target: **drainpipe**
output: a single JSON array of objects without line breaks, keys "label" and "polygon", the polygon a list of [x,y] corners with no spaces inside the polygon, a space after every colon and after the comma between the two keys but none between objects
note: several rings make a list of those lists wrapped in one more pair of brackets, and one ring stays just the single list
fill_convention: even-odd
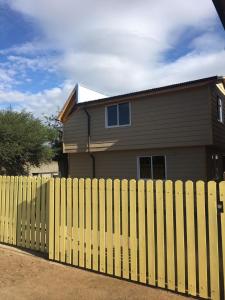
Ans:
[{"label": "drainpipe", "polygon": [[94,179],[95,177],[95,159],[94,155],[90,152],[90,148],[91,134],[91,117],[89,113],[86,109],[87,108],[83,108],[85,113],[86,113],[88,124],[88,152],[92,160],[92,175]]}]

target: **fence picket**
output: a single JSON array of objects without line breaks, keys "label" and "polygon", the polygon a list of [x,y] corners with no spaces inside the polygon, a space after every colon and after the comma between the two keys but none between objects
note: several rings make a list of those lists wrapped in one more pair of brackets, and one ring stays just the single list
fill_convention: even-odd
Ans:
[{"label": "fence picket", "polygon": [[113,216],[112,197],[112,181],[111,179],[107,179],[106,184],[106,197],[107,217],[107,236],[106,240],[107,254],[107,273],[111,275],[113,274]]},{"label": "fence picket", "polygon": [[31,179],[32,178],[28,177],[27,182],[27,205],[26,209],[27,211],[26,222],[27,220],[26,227],[26,248],[30,248],[31,238],[31,206]]},{"label": "fence picket", "polygon": [[31,210],[31,249],[35,250],[36,240],[35,230],[36,222],[36,217],[35,213],[36,209],[36,202],[37,192],[37,188],[36,183],[37,185],[36,177],[32,178],[31,189],[32,187],[32,193]]},{"label": "fence picket", "polygon": [[163,183],[161,180],[157,180],[156,183],[156,205],[157,225],[157,264],[158,278],[157,284],[158,286],[164,288],[165,286],[165,255],[164,228],[164,213],[163,192]]},{"label": "fence picket", "polygon": [[12,175],[10,178],[9,195],[9,237],[8,242],[9,244],[13,244],[13,210],[14,206],[13,204],[14,200],[13,196],[14,186],[14,178]]},{"label": "fence picket", "polygon": [[61,180],[61,209],[60,207],[61,214],[60,233],[60,261],[65,262],[66,262],[66,252],[65,254],[66,248],[65,249],[66,241],[65,243],[66,235],[66,180],[67,179],[63,178]]},{"label": "fence picket", "polygon": [[67,201],[66,206],[67,224],[67,233],[66,250],[66,262],[69,264],[71,264],[72,260],[72,223],[72,180],[73,179],[69,178],[66,180],[66,184],[67,194],[66,193]]},{"label": "fence picket", "polygon": [[156,274],[155,270],[156,266],[155,262],[156,258],[155,253],[156,255],[155,242],[155,217],[154,210],[155,212],[154,193],[154,189],[153,182],[152,180],[148,180],[146,184],[147,200],[147,235],[148,251],[147,256],[148,254],[148,282],[151,286],[156,284]]},{"label": "fence picket", "polygon": [[[52,178],[51,177],[49,181],[49,179],[47,180],[46,185],[46,205],[45,222],[46,226],[45,239],[46,244],[45,245],[45,252],[49,253],[49,218],[50,217],[49,214],[50,214],[49,207],[50,204],[49,203],[50,197],[54,197],[53,198],[53,202],[55,201],[54,196],[54,180],[53,183],[53,189],[52,189],[49,183],[50,183],[50,180],[52,180]],[[53,237],[54,235],[54,223],[55,221],[53,216],[53,225],[50,226],[53,226]],[[55,209],[54,206],[51,212],[52,213],[54,214],[55,213]],[[53,252],[53,257],[54,255],[54,250]],[[49,192],[52,195],[50,196]],[[50,192],[50,188],[51,188],[51,192]]]},{"label": "fence picket", "polygon": [[223,268],[223,272],[224,276],[223,281],[224,279],[223,286],[225,289],[225,181],[222,182],[220,182],[219,186],[220,200],[223,204],[223,211],[221,213],[221,227],[222,245],[222,252]]},{"label": "fence picket", "polygon": [[85,193],[86,211],[86,229],[85,234],[86,252],[86,267],[87,269],[91,269],[91,246],[92,242],[91,237],[91,179],[86,179],[85,186]]},{"label": "fence picket", "polygon": [[139,274],[140,282],[145,283],[146,283],[146,240],[145,219],[145,195],[144,191],[145,187],[145,183],[144,180],[139,180],[138,183],[138,229],[139,253]]},{"label": "fence picket", "polygon": [[[18,209],[17,220],[17,245],[20,246],[21,246],[21,225],[22,219],[21,221],[22,213],[22,190],[23,178],[21,175],[19,178],[18,196],[18,207],[17,211]],[[2,190],[3,192],[4,185],[4,181],[3,184]],[[3,207],[2,208],[3,210]]]},{"label": "fence picket", "polygon": [[122,204],[122,262],[123,278],[129,279],[129,246],[128,227],[128,182],[125,178],[123,181],[122,179],[121,189],[122,187],[122,196],[121,200]]},{"label": "fence picket", "polygon": [[78,205],[78,179],[76,178],[74,179],[73,180],[73,219],[72,217],[73,225],[73,265],[78,266],[78,228],[78,218],[79,214]]},{"label": "fence picket", "polygon": [[[17,229],[17,218],[18,202],[18,179],[17,175],[14,179],[14,183],[13,200],[13,245],[16,245],[17,239],[16,241]],[[0,189],[0,198],[1,196],[1,187]],[[1,207],[0,209],[0,217],[1,215]],[[1,186],[1,181],[0,184]],[[1,199],[0,201],[1,203]]]},{"label": "fence picket", "polygon": [[166,250],[167,256],[167,264],[168,288],[171,290],[175,290],[175,259],[174,238],[174,208],[173,189],[173,185],[172,181],[167,180],[165,184],[165,196],[166,216],[166,233],[167,237],[166,241],[167,241],[166,247],[167,251]]},{"label": "fence picket", "polygon": [[130,245],[131,265],[131,280],[137,281],[138,277],[137,272],[137,211],[136,192],[136,181],[134,180],[130,180],[129,190],[130,194],[130,221],[131,219],[130,226]]},{"label": "fence picket", "polygon": [[5,217],[4,234],[4,243],[8,243],[8,234],[9,218],[9,176],[6,177],[5,186]]},{"label": "fence picket", "polygon": [[9,196],[8,187],[8,176],[6,176],[5,183],[5,205],[4,222],[4,233],[3,231],[4,239],[4,243],[5,243],[9,242],[7,240],[8,222],[8,200]]},{"label": "fence picket", "polygon": [[40,250],[40,215],[41,191],[41,177],[37,177],[37,182],[36,189],[37,187],[36,196],[36,207],[35,205],[36,213],[36,246],[36,250]]},{"label": "fence picket", "polygon": [[4,177],[0,176],[0,243],[2,240],[2,234],[1,229],[3,220],[2,222],[2,217],[3,219],[2,215],[2,188],[3,182],[2,183],[3,179],[3,178]]},{"label": "fence picket", "polygon": [[4,242],[5,236],[5,212],[5,208],[6,202],[5,204],[6,197],[5,193],[6,183],[6,176],[3,176],[2,189],[2,216],[1,233],[1,242]]},{"label": "fence picket", "polygon": [[41,184],[41,199],[40,203],[41,205],[40,209],[41,209],[40,215],[41,219],[41,227],[40,231],[41,235],[40,240],[41,246],[40,248],[43,253],[45,250],[45,241],[46,223],[46,214],[45,216],[46,210],[46,187],[47,179],[44,177],[42,177]]},{"label": "fence picket", "polygon": [[4,230],[5,214],[4,216],[5,212],[5,176],[3,176],[2,179],[1,196],[1,224],[0,233],[1,239],[0,241],[3,242],[4,242]]},{"label": "fence picket", "polygon": [[99,211],[100,215],[99,215],[100,237],[100,272],[105,272],[105,262],[106,264],[105,255],[105,181],[104,179],[100,179],[99,182]]},{"label": "fence picket", "polygon": [[8,243],[9,239],[9,202],[10,198],[9,195],[10,181],[10,177],[8,176],[6,177],[5,194],[5,219],[4,236],[4,243]]},{"label": "fence picket", "polygon": [[199,295],[204,298],[208,298],[208,290],[207,269],[207,256],[206,235],[206,221],[205,200],[205,186],[204,182],[200,181],[198,181],[196,185],[197,208],[198,236],[198,261],[199,267],[198,265],[199,273]]},{"label": "fence picket", "polygon": [[121,242],[120,229],[121,225],[120,221],[121,215],[120,202],[121,198],[120,193],[120,180],[116,179],[114,181],[114,237],[115,257],[115,275],[119,277],[121,276]]},{"label": "fence picket", "polygon": [[184,213],[183,192],[183,184],[180,180],[175,182],[176,212],[176,238],[177,244],[176,242],[177,252],[177,278],[178,284],[177,282],[179,292],[185,293],[186,289],[185,284],[185,257],[184,236]]},{"label": "fence picket", "polygon": [[219,263],[218,242],[218,233],[217,212],[217,199],[216,182],[209,182],[208,185],[208,212],[209,218],[208,216],[209,224],[209,246],[210,268],[210,280],[211,294],[211,298],[215,300],[219,300],[220,298],[219,269]]},{"label": "fence picket", "polygon": [[80,179],[79,182],[79,265],[80,267],[84,267],[84,179]]},{"label": "fence picket", "polygon": [[187,264],[188,274],[188,290],[191,295],[196,296],[196,257],[195,236],[195,229],[194,208],[194,195],[193,182],[187,180],[186,185],[186,209],[187,231],[187,258],[188,266]]},{"label": "fence picket", "polygon": [[55,212],[55,208],[54,189],[54,180],[52,179],[50,179],[48,183],[49,201],[48,200],[49,212],[49,259],[53,259],[52,260],[55,258],[54,255],[55,240],[54,231],[55,220],[54,219]]},{"label": "fence picket", "polygon": [[2,190],[3,182],[3,178],[4,177],[0,176],[0,242],[2,242],[2,232],[1,228],[2,230],[3,215],[3,211],[2,206],[3,208],[2,204],[3,206],[2,201]]},{"label": "fence picket", "polygon": [[61,211],[60,203],[61,185],[61,179],[57,178],[56,177],[55,181],[54,200],[55,198],[55,240],[54,255],[54,259],[57,261],[61,260],[60,259],[60,242],[61,238],[60,236],[61,232],[60,227],[61,226],[60,219],[60,209]]},{"label": "fence picket", "polygon": [[21,246],[24,247],[25,247],[26,243],[26,229],[27,221],[26,223],[27,213],[27,177],[24,177],[23,179],[23,183],[22,190],[23,188],[22,197],[23,197],[22,200],[22,237]]},{"label": "fence picket", "polygon": [[98,271],[99,269],[99,259],[98,250],[99,246],[98,227],[98,220],[99,216],[98,209],[98,181],[97,179],[93,179],[92,182],[92,201],[93,209],[92,213],[93,227],[93,270]]}]

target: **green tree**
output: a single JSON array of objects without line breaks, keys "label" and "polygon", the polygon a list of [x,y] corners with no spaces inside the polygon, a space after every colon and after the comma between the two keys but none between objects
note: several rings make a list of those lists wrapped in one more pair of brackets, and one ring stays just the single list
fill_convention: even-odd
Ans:
[{"label": "green tree", "polygon": [[44,116],[45,122],[46,125],[50,128],[56,131],[56,137],[52,144],[52,149],[53,149],[55,153],[54,160],[58,161],[59,171],[60,176],[63,177],[67,177],[68,175],[68,161],[67,154],[63,153],[63,138],[62,140],[63,134],[63,127],[61,122],[56,119],[58,118],[54,115],[50,115],[52,116]]},{"label": "green tree", "polygon": [[36,118],[30,113],[24,111],[20,112],[16,112],[9,109],[0,111],[0,170],[1,174],[12,175],[26,175],[28,172],[28,166],[38,166],[42,163],[49,161],[54,157],[55,153],[52,146],[57,136],[57,131],[42,123],[42,121]]},{"label": "green tree", "polygon": [[62,139],[63,131],[62,124],[61,122],[57,120],[56,116],[52,115],[48,116],[44,116],[44,123],[51,129],[55,131],[55,138],[53,142],[52,140],[52,148],[54,151],[55,155],[54,159],[58,161],[62,158],[63,154],[63,144]]}]

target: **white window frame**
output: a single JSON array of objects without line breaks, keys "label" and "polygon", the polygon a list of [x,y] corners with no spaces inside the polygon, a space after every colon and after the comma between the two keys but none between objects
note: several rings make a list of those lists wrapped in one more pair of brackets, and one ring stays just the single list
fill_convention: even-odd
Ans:
[{"label": "white window frame", "polygon": [[[218,96],[217,99],[217,121],[221,123],[224,123],[224,119],[223,106],[223,102],[222,98]],[[219,106],[219,111],[218,108],[218,104]]]},{"label": "white window frame", "polygon": [[[159,180],[167,180],[167,159],[166,155],[140,155],[142,156],[137,156],[137,177],[138,179],[149,180],[157,180],[153,178],[153,161],[153,157],[162,156],[164,157],[165,161],[165,179],[156,179]],[[151,176],[152,178],[140,178],[140,158],[147,158],[145,157],[150,158],[151,158],[151,167],[152,165],[151,172]]]},{"label": "white window frame", "polygon": [[[131,105],[130,101],[124,101],[124,102],[112,104],[105,106],[105,128],[109,128],[126,127],[131,126]],[[130,120],[129,124],[119,125],[120,124],[109,126],[108,123],[108,115],[107,111],[108,107],[116,105],[117,107],[117,120],[119,123],[119,104],[123,104],[124,103],[128,103],[129,105],[129,122]]]}]

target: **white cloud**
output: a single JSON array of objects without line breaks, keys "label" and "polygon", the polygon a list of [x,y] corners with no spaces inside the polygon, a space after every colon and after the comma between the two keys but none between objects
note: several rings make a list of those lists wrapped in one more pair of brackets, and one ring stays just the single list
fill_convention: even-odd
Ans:
[{"label": "white cloud", "polygon": [[[221,63],[225,58],[225,40],[216,30],[216,23],[218,18],[211,0],[190,0],[186,1],[174,0],[139,0],[94,0],[6,0],[12,8],[33,19],[43,31],[44,36],[43,40],[30,41],[22,45],[17,45],[0,53],[8,56],[8,60],[14,71],[17,66],[22,73],[28,69],[59,73],[69,80],[78,81],[89,87],[106,94],[117,94],[188,80],[219,74],[225,74],[225,65]],[[54,89],[50,89],[39,94],[21,94],[24,98],[23,105],[30,99],[33,104],[26,104],[32,110],[35,105],[35,99],[46,102],[50,110],[55,108],[55,104],[60,102],[57,95],[64,96],[65,87],[60,87],[58,91],[56,87],[56,99],[54,103]],[[166,51],[175,52],[179,47],[186,48],[187,53],[171,61],[165,59]],[[53,56],[49,55],[52,50],[57,50],[57,55]],[[186,41],[184,35],[193,37]],[[186,44],[181,45],[182,39]]]},{"label": "white cloud", "polygon": [[11,55],[7,57],[9,64],[12,68],[15,67],[18,69],[16,70],[25,71],[29,69],[33,71],[35,71],[42,70],[42,71],[46,70],[49,72],[55,71],[54,66],[54,61],[48,57],[40,56],[41,57],[36,56],[35,58],[30,58],[22,56],[19,56]]},{"label": "white cloud", "polygon": [[12,54],[17,55],[27,55],[29,56],[41,54],[48,54],[49,51],[52,50],[50,45],[47,40],[39,41],[41,40],[35,40],[33,41],[25,42],[25,43],[17,45],[11,46],[10,48],[0,49],[0,55],[8,55]]},{"label": "white cloud", "polygon": [[65,100],[68,96],[74,86],[73,82],[65,81],[62,85],[51,89],[44,90],[40,92],[36,93],[24,93],[17,90],[0,90],[0,107],[6,108],[10,106],[14,109],[19,110],[24,109],[40,117],[44,114],[48,115],[53,114],[57,114],[61,108]]}]

